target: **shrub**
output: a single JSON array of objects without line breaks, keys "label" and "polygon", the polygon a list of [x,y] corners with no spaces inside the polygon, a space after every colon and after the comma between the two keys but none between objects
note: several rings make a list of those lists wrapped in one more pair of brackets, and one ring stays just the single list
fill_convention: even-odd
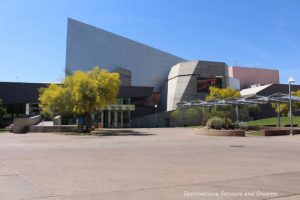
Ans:
[{"label": "shrub", "polygon": [[217,117],[213,117],[209,119],[206,124],[209,128],[216,129],[223,129],[221,128],[225,127],[225,119],[223,118]]},{"label": "shrub", "polygon": [[249,130],[248,129],[248,124],[245,122],[240,122],[237,124],[237,128],[239,128],[245,131]]},{"label": "shrub", "polygon": [[178,122],[182,120],[183,118],[183,112],[182,111],[178,109],[179,110],[172,111],[171,114],[172,119],[178,121]]},{"label": "shrub", "polygon": [[224,124],[222,128],[228,129],[233,128],[233,124],[231,119],[230,118],[230,112],[222,110],[217,111],[211,110],[209,111],[211,112],[206,112],[204,117],[203,120],[203,125],[207,125],[207,122],[211,119],[217,117],[217,118],[221,118],[224,122]]},{"label": "shrub", "polygon": [[190,107],[191,108],[186,109],[184,115],[185,115],[185,119],[186,118],[189,120],[199,117],[199,115],[200,115],[198,110],[194,108]]},{"label": "shrub", "polygon": [[257,105],[242,105],[244,106],[239,106],[239,117],[240,119],[246,121],[250,121],[248,120],[252,118],[250,117],[255,117],[260,111],[260,107]]},{"label": "shrub", "polygon": [[200,117],[204,115],[199,111],[200,110],[193,107],[188,107],[190,108],[184,108],[175,110],[170,112],[171,119],[175,122],[177,126],[185,126],[189,125],[189,124],[197,121],[197,119],[202,118]]},{"label": "shrub", "polygon": [[214,117],[225,118],[223,119],[227,118],[230,118],[230,113],[226,111],[219,111],[209,110],[211,111],[206,112],[204,117],[203,120],[203,125],[205,125],[208,121],[210,119]]},{"label": "shrub", "polygon": [[229,118],[225,118],[225,124],[224,128],[227,129],[233,129],[234,127],[232,120]]},{"label": "shrub", "polygon": [[222,128],[226,129],[230,129],[234,127],[231,119],[229,118],[213,117],[211,118],[207,121],[206,126],[210,127],[208,128],[217,129],[222,129]]}]

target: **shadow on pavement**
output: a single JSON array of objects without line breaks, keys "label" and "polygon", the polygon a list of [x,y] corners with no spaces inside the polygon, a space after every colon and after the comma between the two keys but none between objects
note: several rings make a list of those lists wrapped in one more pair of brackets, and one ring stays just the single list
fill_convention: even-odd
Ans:
[{"label": "shadow on pavement", "polygon": [[117,130],[103,130],[93,131],[92,134],[98,136],[146,136],[155,135],[150,133],[144,132],[142,132],[130,130],[119,130],[115,129]]}]

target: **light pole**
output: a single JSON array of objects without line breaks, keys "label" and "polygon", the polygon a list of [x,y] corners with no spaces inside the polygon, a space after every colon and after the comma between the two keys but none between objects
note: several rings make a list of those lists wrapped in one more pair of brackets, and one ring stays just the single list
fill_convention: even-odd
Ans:
[{"label": "light pole", "polygon": [[290,76],[288,80],[289,86],[289,105],[290,121],[290,135],[293,135],[293,122],[292,109],[292,105],[291,90],[291,83],[293,83],[296,81],[291,77]]},{"label": "light pole", "polygon": [[155,111],[155,127],[157,127],[157,104],[154,105]]}]

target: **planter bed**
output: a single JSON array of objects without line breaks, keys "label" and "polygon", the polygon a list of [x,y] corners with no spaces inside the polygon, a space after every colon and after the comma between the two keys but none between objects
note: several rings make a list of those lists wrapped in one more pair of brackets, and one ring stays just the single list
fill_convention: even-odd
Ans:
[{"label": "planter bed", "polygon": [[[265,126],[265,129],[261,129],[260,132],[261,132],[263,136],[278,136],[289,135],[290,133],[290,128],[282,128],[284,127],[276,128],[266,128]],[[296,134],[300,134],[300,130],[299,128],[295,128],[294,130],[293,128],[293,133]]]},{"label": "planter bed", "polygon": [[227,130],[223,129],[219,130],[215,129],[210,129],[203,127],[205,128],[199,128],[195,130],[195,133],[200,135],[215,136],[231,136],[244,137],[245,135],[245,131],[241,130]]}]

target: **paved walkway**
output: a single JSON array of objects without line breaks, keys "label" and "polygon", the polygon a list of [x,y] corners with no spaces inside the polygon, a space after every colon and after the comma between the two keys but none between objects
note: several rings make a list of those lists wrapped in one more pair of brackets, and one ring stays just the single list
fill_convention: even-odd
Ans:
[{"label": "paved walkway", "polygon": [[101,136],[73,136],[41,133],[18,135],[0,133],[0,200],[6,200],[96,200],[141,199],[145,200],[152,199],[277,199],[300,199],[300,136],[262,137],[212,137],[196,135],[191,128],[170,128],[166,129],[137,129],[110,131],[101,132]]}]

